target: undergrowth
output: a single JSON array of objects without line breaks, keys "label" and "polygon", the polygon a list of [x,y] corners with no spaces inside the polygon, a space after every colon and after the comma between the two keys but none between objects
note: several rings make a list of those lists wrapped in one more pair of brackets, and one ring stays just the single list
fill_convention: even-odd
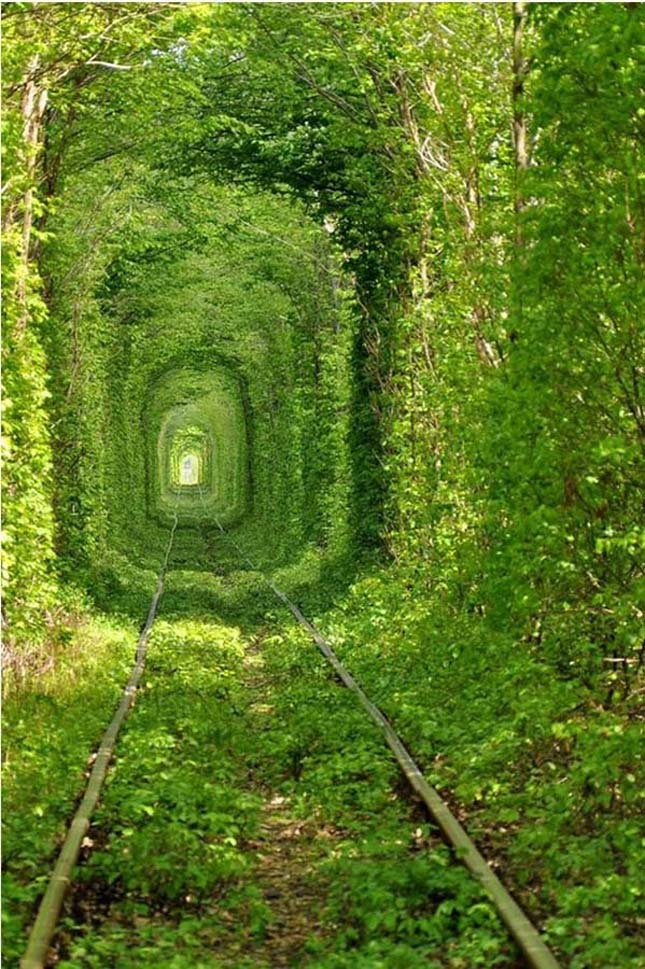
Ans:
[{"label": "undergrowth", "polygon": [[65,654],[50,673],[28,681],[19,692],[8,697],[3,704],[3,951],[6,966],[16,964],[25,942],[25,931],[34,913],[34,907],[45,888],[53,857],[83,784],[88,762],[115,706],[133,659],[136,629],[125,620],[94,618],[68,631]]},{"label": "undergrowth", "polygon": [[[454,860],[425,815],[411,800],[379,735],[349,692],[342,688],[308,637],[284,612],[255,571],[220,576],[174,570],[169,573],[138,700],[121,736],[57,943],[60,969],[98,969],[104,965],[173,967],[305,965],[325,969],[431,966],[465,969],[519,964],[506,932],[471,877]],[[636,688],[609,704],[598,701],[614,681],[606,674],[591,682],[556,675],[536,642],[516,642],[469,614],[457,615],[419,603],[396,570],[368,569],[349,589],[339,584],[327,610],[322,560],[312,555],[277,578],[319,624],[348,666],[389,718],[497,870],[569,969],[616,969],[639,964],[639,756]],[[102,619],[75,631],[66,666],[6,704],[5,952],[8,966],[16,962],[92,750],[110,714],[132,659],[136,631],[122,621]],[[275,797],[306,840],[277,865],[297,873],[294,890],[311,893],[316,913],[307,932],[275,900],[261,868],[267,851],[265,805]]]},{"label": "undergrowth", "polygon": [[[161,618],[154,627],[143,685],[125,727],[85,849],[57,945],[60,969],[92,969],[104,966],[237,967],[276,965],[276,935],[297,964],[326,969],[337,967],[515,966],[514,949],[491,907],[465,870],[456,864],[424,816],[402,793],[398,772],[374,730],[306,638],[288,620],[260,628],[245,640],[237,628],[208,621]],[[25,925],[44,886],[53,848],[81,779],[68,776],[69,761],[60,753],[60,768],[49,777],[52,802],[67,784],[71,797],[58,803],[58,823],[49,830],[40,812],[24,815],[12,855],[14,882],[7,895],[11,932],[6,965],[16,964]],[[318,920],[301,937],[262,879],[261,856],[270,848],[262,839],[262,814],[268,798],[277,798],[308,833],[295,858],[282,860],[314,900]],[[38,784],[25,767],[48,747],[62,750],[79,722],[79,711],[63,693],[47,700],[48,720],[35,723],[7,794],[13,808]],[[96,671],[80,669],[75,694],[83,702],[96,693]],[[97,705],[97,720],[103,725],[114,699],[113,691]],[[76,748],[76,762],[84,764],[97,731]],[[58,712],[66,702],[69,720],[59,721]],[[60,724],[52,739],[51,717]]]},{"label": "undergrowth", "polygon": [[340,608],[322,619],[345,662],[392,721],[418,757],[429,779],[449,800],[522,903],[572,969],[637,966],[643,942],[640,911],[644,857],[640,845],[643,787],[639,682],[607,704],[617,675],[611,670],[583,682],[576,676],[558,675],[537,642],[518,641],[494,631],[477,617],[429,607],[410,594],[405,582],[392,570],[376,572],[358,582]]}]

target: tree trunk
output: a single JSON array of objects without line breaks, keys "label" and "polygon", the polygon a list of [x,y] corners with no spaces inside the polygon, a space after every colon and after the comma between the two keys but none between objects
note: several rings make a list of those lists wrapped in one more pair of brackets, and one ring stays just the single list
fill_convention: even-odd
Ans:
[{"label": "tree trunk", "polygon": [[22,201],[22,223],[18,273],[16,284],[16,296],[18,307],[18,315],[16,323],[16,337],[20,337],[27,325],[28,317],[28,293],[27,289],[34,217],[34,185],[37,168],[37,161],[43,117],[47,103],[48,91],[44,88],[39,88],[36,79],[40,61],[39,55],[35,55],[30,64],[24,86],[21,108],[23,123],[23,154],[25,189]]},{"label": "tree trunk", "polygon": [[521,214],[526,204],[523,189],[523,174],[529,165],[529,156],[526,119],[523,105],[524,83],[527,72],[527,66],[523,51],[523,43],[524,31],[527,14],[527,3],[522,0],[517,0],[513,4],[513,26],[512,61],[513,83],[512,91],[514,147],[515,157],[515,182],[514,205],[516,221],[516,243],[522,244],[522,231],[520,221]]}]

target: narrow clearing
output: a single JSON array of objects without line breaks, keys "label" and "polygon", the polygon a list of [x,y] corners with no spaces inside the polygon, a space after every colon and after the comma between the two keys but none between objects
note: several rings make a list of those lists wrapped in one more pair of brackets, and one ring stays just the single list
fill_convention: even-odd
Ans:
[{"label": "narrow clearing", "polygon": [[353,698],[329,676],[327,667],[303,635],[289,623],[244,638],[239,628],[208,620],[160,619],[152,633],[145,683],[123,734],[72,894],[51,964],[65,969],[162,966],[171,969],[210,967],[378,967],[449,966],[465,969],[478,965],[510,967],[521,965],[502,925],[467,873],[453,861],[418,808],[403,794],[397,769]]}]

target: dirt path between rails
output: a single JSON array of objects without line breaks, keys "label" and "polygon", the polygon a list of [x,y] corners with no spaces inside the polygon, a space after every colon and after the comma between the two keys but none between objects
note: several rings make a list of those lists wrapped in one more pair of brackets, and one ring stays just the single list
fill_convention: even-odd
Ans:
[{"label": "dirt path between rails", "polygon": [[[260,938],[246,937],[242,951],[235,942],[228,958],[247,957],[254,965],[285,969],[301,964],[306,957],[307,942],[313,938],[321,939],[329,930],[322,917],[327,887],[317,867],[331,849],[334,841],[343,836],[341,830],[310,817],[303,818],[292,803],[292,799],[259,783],[257,787],[263,797],[258,835],[247,846],[256,856],[255,882],[270,913]],[[273,715],[275,707],[266,702],[275,686],[263,660],[261,640],[257,639],[247,648],[244,659],[244,684],[249,696],[248,709],[258,731],[264,732],[266,719]]]}]

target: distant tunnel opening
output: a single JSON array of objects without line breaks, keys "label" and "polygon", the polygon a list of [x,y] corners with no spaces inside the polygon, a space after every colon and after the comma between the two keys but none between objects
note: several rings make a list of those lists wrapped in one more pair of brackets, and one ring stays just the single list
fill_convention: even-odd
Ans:
[{"label": "distant tunnel opening", "polygon": [[239,383],[234,375],[222,369],[203,372],[181,368],[167,372],[156,382],[147,406],[149,513],[156,517],[178,513],[180,524],[193,524],[199,520],[217,520],[225,525],[237,523],[244,517],[250,505],[248,433],[246,416]]},{"label": "distant tunnel opening", "polygon": [[180,473],[179,486],[192,486],[201,484],[201,469],[198,455],[193,454],[188,454],[181,457],[180,466]]},{"label": "distant tunnel opening", "polygon": [[175,433],[170,444],[170,483],[174,493],[180,493],[185,488],[203,488],[206,484],[207,472],[210,466],[210,460],[212,447],[209,436],[201,427],[194,425],[180,428]]}]

